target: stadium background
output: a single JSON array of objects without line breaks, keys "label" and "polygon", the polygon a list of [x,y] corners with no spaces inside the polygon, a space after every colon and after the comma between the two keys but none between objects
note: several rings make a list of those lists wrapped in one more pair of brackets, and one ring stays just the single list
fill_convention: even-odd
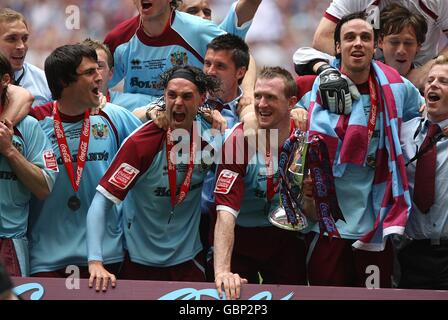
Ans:
[{"label": "stadium background", "polygon": [[[31,31],[27,61],[42,68],[46,57],[56,47],[64,44],[78,42],[87,37],[103,40],[108,31],[122,21],[137,14],[132,0],[2,0],[2,6],[9,7],[24,14],[28,21]],[[265,65],[280,65],[293,72],[292,55],[298,47],[311,45],[312,38],[316,27],[331,0],[263,0],[257,13],[246,39],[256,60],[259,67]],[[209,0],[213,13],[213,20],[219,23],[225,16],[230,5],[235,0]],[[66,14],[66,8],[71,5],[79,6],[80,12],[80,30],[70,30],[66,28],[66,21],[70,13]]]}]

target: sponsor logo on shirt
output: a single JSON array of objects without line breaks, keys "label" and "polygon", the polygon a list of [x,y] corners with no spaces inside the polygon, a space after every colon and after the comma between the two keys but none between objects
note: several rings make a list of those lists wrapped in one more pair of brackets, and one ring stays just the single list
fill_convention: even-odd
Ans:
[{"label": "sponsor logo on shirt", "polygon": [[144,88],[153,89],[162,90],[163,88],[162,84],[158,81],[143,81],[141,80],[137,77],[132,77],[130,81],[130,86],[133,87]]},{"label": "sponsor logo on shirt", "polygon": [[94,137],[96,140],[101,139],[107,139],[107,138],[109,134],[109,129],[107,124],[97,123],[99,124],[96,124],[92,125],[92,133]]},{"label": "sponsor logo on shirt", "polygon": [[45,150],[43,153],[43,159],[45,167],[50,170],[57,172],[59,172],[58,166],[55,154],[54,154],[53,150]]},{"label": "sponsor logo on shirt", "polygon": [[[92,152],[88,153],[87,158],[86,156],[86,161],[108,161],[109,157],[109,152],[105,151],[101,151],[103,152]],[[73,154],[71,154],[71,161],[74,163],[78,162],[77,161],[77,153]],[[63,160],[61,156],[60,155],[57,159],[58,166],[63,164]]]},{"label": "sponsor logo on shirt", "polygon": [[181,65],[179,66],[188,64],[188,57],[186,52],[180,51],[176,51],[172,53],[171,52],[170,58],[171,64],[174,66]]},{"label": "sponsor logo on shirt", "polygon": [[117,187],[123,190],[127,188],[132,182],[138,174],[140,171],[132,166],[126,163],[122,163],[120,166],[114,173],[108,181],[108,182]]},{"label": "sponsor logo on shirt", "polygon": [[142,69],[141,62],[139,59],[132,59],[131,62],[131,69],[134,70]]},{"label": "sponsor logo on shirt", "polygon": [[238,173],[225,169],[223,170],[222,170],[217,180],[216,185],[214,192],[216,193],[223,194],[228,194],[233,185],[236,180],[237,176],[238,178]]}]

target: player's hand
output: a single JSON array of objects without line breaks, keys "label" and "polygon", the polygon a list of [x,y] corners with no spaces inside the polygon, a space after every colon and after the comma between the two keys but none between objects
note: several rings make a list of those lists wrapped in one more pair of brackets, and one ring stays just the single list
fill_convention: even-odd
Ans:
[{"label": "player's hand", "polygon": [[202,117],[208,122],[212,124],[212,128],[218,130],[223,134],[224,134],[225,130],[227,127],[227,122],[226,120],[218,110],[216,110],[206,109],[202,111]]},{"label": "player's hand", "polygon": [[360,94],[356,87],[350,79],[344,75],[341,74],[340,71],[335,68],[329,66],[319,74],[320,81],[319,90],[319,94],[321,98],[321,102],[322,107],[329,109],[330,112],[347,115],[351,113],[352,107],[352,99],[360,99]]},{"label": "player's hand", "polygon": [[314,198],[314,194],[313,190],[314,188],[312,180],[310,176],[308,175],[303,181],[302,189],[303,193],[303,204],[304,212],[303,212],[307,218],[313,221],[318,221],[319,219],[316,208]]},{"label": "player's hand", "polygon": [[222,288],[224,287],[225,296],[227,300],[232,300],[239,299],[240,295],[241,285],[248,283],[247,279],[241,277],[237,274],[230,272],[222,272],[215,275],[215,284],[220,298],[222,298],[222,292],[223,294]]},{"label": "player's hand", "polygon": [[245,96],[241,97],[238,103],[237,110],[238,115],[241,115],[241,113],[246,107],[250,107],[251,105],[253,108],[254,101],[253,97],[248,96]]},{"label": "player's hand", "polygon": [[12,143],[12,138],[14,133],[13,129],[13,125],[11,121],[7,119],[5,119],[0,121],[0,154],[2,154],[6,156],[8,153],[14,149],[14,147]]},{"label": "player's hand", "polygon": [[422,113],[423,116],[424,115],[426,114],[423,114],[425,112],[426,108],[426,104],[424,104],[420,107],[419,112],[420,113]]},{"label": "player's hand", "polygon": [[300,129],[302,131],[306,131],[307,129],[308,110],[301,108],[294,108],[296,109],[292,109],[290,113],[290,116],[294,121],[296,128]]},{"label": "player's hand", "polygon": [[89,261],[89,269],[90,277],[88,283],[91,289],[95,284],[95,290],[98,291],[102,290],[103,292],[107,291],[109,283],[110,282],[113,289],[116,285],[116,279],[115,275],[108,272],[103,266],[102,261]]},{"label": "player's hand", "polygon": [[167,130],[169,126],[169,122],[167,117],[166,115],[166,111],[159,107],[154,107],[149,111],[149,115],[150,117],[157,126],[162,129]]},{"label": "player's hand", "polygon": [[446,127],[442,129],[442,131],[444,135],[444,136],[448,136],[448,127]]},{"label": "player's hand", "polygon": [[90,113],[90,115],[95,115],[99,114],[100,110],[105,106],[107,102],[107,99],[100,91],[99,96],[100,94],[99,101],[99,105],[97,107],[91,108]]},{"label": "player's hand", "polygon": [[304,197],[311,198],[313,198],[313,185],[311,177],[308,175],[303,181],[303,187],[302,185],[303,191],[303,193]]},{"label": "player's hand", "polygon": [[251,137],[255,136],[256,133],[258,128],[258,121],[255,112],[250,112],[246,114],[245,114],[243,118],[239,120],[244,123],[244,128],[243,126],[244,132],[244,136],[247,137]]}]

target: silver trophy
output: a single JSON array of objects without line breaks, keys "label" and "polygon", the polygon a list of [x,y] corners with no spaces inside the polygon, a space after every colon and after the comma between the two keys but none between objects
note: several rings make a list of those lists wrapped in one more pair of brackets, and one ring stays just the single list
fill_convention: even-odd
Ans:
[{"label": "silver trophy", "polygon": [[306,141],[306,133],[298,130],[285,142],[279,163],[279,169],[281,178],[280,185],[280,206],[269,214],[269,220],[272,225],[290,231],[298,231],[307,227],[308,223],[303,211],[303,182],[306,175],[306,165],[305,161],[308,150],[308,144]]}]

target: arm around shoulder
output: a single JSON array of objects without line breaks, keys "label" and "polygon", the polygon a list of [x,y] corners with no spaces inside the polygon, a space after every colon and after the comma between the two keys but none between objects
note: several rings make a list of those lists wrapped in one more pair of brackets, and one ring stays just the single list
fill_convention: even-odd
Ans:
[{"label": "arm around shoulder", "polygon": [[320,22],[315,32],[313,40],[312,47],[320,51],[327,53],[331,55],[335,55],[334,40],[333,38],[336,25],[334,22],[324,17],[323,17]]},{"label": "arm around shoulder", "polygon": [[4,114],[2,115],[2,119],[8,119],[15,125],[23,119],[30,111],[34,98],[32,94],[27,90],[19,86],[13,85],[8,85],[7,96],[8,102],[4,110]]}]

